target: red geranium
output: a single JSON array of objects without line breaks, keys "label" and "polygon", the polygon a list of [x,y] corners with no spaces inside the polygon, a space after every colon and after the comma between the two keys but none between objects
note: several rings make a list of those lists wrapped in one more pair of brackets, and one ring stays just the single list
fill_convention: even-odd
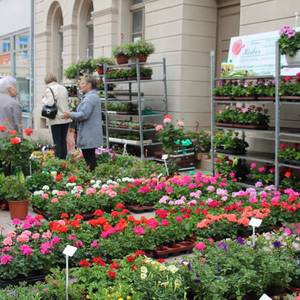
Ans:
[{"label": "red geranium", "polygon": [[10,130],[9,133],[11,135],[16,135],[17,133],[17,131],[15,130]]},{"label": "red geranium", "polygon": [[68,181],[70,182],[68,183],[75,183],[77,179],[77,177],[73,175],[71,176],[70,176]]},{"label": "red geranium", "polygon": [[108,277],[113,280],[116,279],[116,273],[112,271],[109,271],[108,269],[107,273]]},{"label": "red geranium", "polygon": [[159,209],[155,211],[155,214],[158,216],[162,219],[163,219],[167,218],[168,214],[168,211],[167,210]]},{"label": "red geranium", "polygon": [[63,219],[68,219],[69,217],[70,216],[66,213],[61,213],[60,217]]},{"label": "red geranium", "polygon": [[61,181],[63,176],[62,173],[58,173],[60,174],[56,175],[55,180],[56,182],[60,182]]},{"label": "red geranium", "polygon": [[292,176],[292,172],[290,171],[286,171],[284,175],[286,178],[290,178]]},{"label": "red geranium", "polygon": [[283,82],[287,82],[286,83],[291,81],[293,77],[291,76],[285,76],[283,80],[285,81]]},{"label": "red geranium", "polygon": [[84,259],[85,260],[80,260],[79,265],[82,267],[86,268],[90,266],[91,264],[89,261]]},{"label": "red geranium", "polygon": [[100,257],[94,257],[92,260],[92,262],[100,266],[101,266],[105,267],[106,265],[102,258]]},{"label": "red geranium", "polygon": [[96,216],[100,216],[99,217],[103,215],[105,213],[101,210],[100,209],[96,210],[93,214]]},{"label": "red geranium", "polygon": [[5,132],[7,129],[7,127],[2,125],[0,125],[0,132]]},{"label": "red geranium", "polygon": [[145,252],[142,250],[136,250],[135,254],[137,258],[138,257],[142,255],[145,255]]},{"label": "red geranium", "polygon": [[32,128],[26,128],[24,131],[24,132],[27,136],[31,136],[33,132]]},{"label": "red geranium", "polygon": [[126,261],[129,263],[133,262],[135,259],[135,257],[131,255],[130,255],[126,257]]},{"label": "red geranium", "polygon": [[21,143],[21,138],[17,137],[13,137],[15,138],[10,138],[10,142],[12,145],[16,145]]},{"label": "red geranium", "polygon": [[115,207],[117,209],[121,209],[121,210],[125,208],[125,205],[122,203],[117,203]]}]

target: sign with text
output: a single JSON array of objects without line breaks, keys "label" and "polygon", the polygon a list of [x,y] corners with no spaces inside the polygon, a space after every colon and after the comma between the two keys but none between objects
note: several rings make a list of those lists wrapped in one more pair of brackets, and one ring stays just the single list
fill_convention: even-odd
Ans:
[{"label": "sign with text", "polygon": [[260,226],[262,222],[262,221],[263,220],[252,217],[249,223],[250,226],[256,227],[260,227]]},{"label": "sign with text", "polygon": [[[257,75],[275,75],[275,66],[276,46],[276,42],[279,38],[279,30],[275,31],[250,35],[234,37],[231,38],[229,51],[228,58],[228,63],[234,64],[234,70],[246,70],[250,72],[253,72]],[[282,74],[287,75],[293,75],[299,72],[300,69],[290,69],[286,68],[282,70]],[[286,61],[285,56],[281,56],[281,61],[282,65],[286,65]],[[297,31],[300,31],[300,28],[297,28]]]}]

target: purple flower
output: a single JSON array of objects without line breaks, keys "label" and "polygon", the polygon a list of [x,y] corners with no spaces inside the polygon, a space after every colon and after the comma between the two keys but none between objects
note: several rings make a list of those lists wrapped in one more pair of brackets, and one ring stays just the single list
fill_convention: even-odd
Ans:
[{"label": "purple flower", "polygon": [[244,245],[245,244],[245,240],[241,237],[239,235],[239,238],[238,236],[236,240],[238,244],[239,242],[240,245]]},{"label": "purple flower", "polygon": [[289,26],[283,26],[280,31],[279,34],[280,32],[280,36],[288,36],[286,37],[291,38],[295,36],[296,34],[296,33],[295,29]]},{"label": "purple flower", "polygon": [[280,248],[282,244],[281,243],[280,241],[275,241],[273,244],[274,248]]},{"label": "purple flower", "polygon": [[225,242],[221,241],[222,242],[218,242],[218,246],[219,248],[224,250],[225,251],[229,250],[228,249],[228,246]]}]

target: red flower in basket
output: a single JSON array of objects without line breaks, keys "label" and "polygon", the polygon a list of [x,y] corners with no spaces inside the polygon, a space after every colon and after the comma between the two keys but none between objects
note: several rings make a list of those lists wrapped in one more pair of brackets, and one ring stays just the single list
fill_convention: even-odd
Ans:
[{"label": "red flower in basket", "polygon": [[26,128],[24,131],[25,135],[30,136],[31,136],[33,132],[32,128]]},{"label": "red flower in basket", "polygon": [[7,129],[5,126],[1,125],[0,126],[0,132],[5,132]]},{"label": "red flower in basket", "polygon": [[283,79],[285,83],[286,81],[286,83],[291,81],[293,77],[291,76],[285,76]]},{"label": "red flower in basket", "polygon": [[16,145],[21,143],[21,138],[17,137],[13,137],[15,138],[10,138],[10,142],[12,145]]}]

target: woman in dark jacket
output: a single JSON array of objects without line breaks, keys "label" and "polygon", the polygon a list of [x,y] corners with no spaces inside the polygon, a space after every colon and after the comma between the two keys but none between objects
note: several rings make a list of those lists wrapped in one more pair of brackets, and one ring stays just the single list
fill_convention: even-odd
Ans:
[{"label": "woman in dark jacket", "polygon": [[77,135],[77,146],[82,150],[83,156],[85,160],[91,171],[95,170],[96,164],[96,160],[95,149],[103,145],[102,115],[101,112],[101,102],[96,90],[96,82],[94,78],[87,76],[81,80],[80,85],[80,89],[84,96],[81,101],[77,108],[77,112],[65,112],[63,117],[67,119],[70,118],[73,120],[77,121],[78,130]]}]

